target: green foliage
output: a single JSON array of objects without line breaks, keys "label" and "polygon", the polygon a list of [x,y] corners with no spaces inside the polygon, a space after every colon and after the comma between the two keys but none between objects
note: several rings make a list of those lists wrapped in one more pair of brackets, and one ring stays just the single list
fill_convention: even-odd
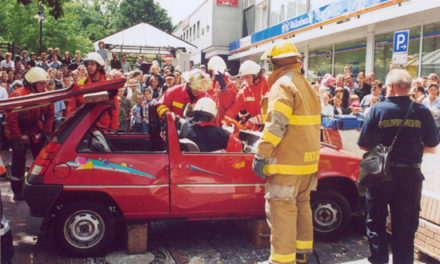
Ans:
[{"label": "green foliage", "polygon": [[[63,16],[63,8],[62,8],[65,1],[66,0],[36,0],[37,4],[41,2],[44,5],[48,8],[49,8],[49,14],[56,19],[58,19]],[[27,6],[33,3],[33,1],[31,0],[17,0],[17,2]]]}]

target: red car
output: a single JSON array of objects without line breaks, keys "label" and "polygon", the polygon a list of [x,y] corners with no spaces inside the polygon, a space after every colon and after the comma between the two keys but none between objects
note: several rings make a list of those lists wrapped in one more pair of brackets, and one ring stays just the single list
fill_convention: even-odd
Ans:
[{"label": "red car", "polygon": [[[264,217],[264,182],[252,172],[253,151],[258,135],[244,131],[239,134],[245,148],[243,153],[200,153],[194,143],[185,138],[180,138],[185,127],[179,118],[174,119],[169,113],[161,123],[152,115],[149,126],[150,134],[121,133],[116,131],[106,133],[94,124],[104,112],[110,109],[112,105],[98,102],[85,104],[64,122],[34,162],[26,178],[24,195],[34,217],[45,217],[41,228],[46,229],[52,226],[61,246],[76,255],[88,256],[103,251],[113,242],[117,222],[178,218],[192,220],[204,220]],[[312,208],[316,233],[327,236],[333,236],[349,225],[351,212],[357,208],[361,195],[356,183],[359,171],[359,157],[323,143],[321,147],[321,157],[318,176],[319,180],[318,190],[312,194]]]}]

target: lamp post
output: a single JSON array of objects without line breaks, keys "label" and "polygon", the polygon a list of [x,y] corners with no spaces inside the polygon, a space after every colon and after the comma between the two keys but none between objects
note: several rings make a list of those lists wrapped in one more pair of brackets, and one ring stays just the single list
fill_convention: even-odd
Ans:
[{"label": "lamp post", "polygon": [[37,13],[38,14],[33,17],[38,20],[40,24],[40,44],[39,48],[40,54],[41,56],[42,50],[42,36],[43,22],[47,22],[47,20],[44,16],[44,11],[43,6],[40,2],[39,7],[39,9]]}]

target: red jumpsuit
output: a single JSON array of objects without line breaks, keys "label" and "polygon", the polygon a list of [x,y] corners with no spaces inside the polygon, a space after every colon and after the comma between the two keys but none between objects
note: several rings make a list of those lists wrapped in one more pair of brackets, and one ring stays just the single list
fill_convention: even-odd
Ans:
[{"label": "red jumpsuit", "polygon": [[[116,96],[109,100],[110,103],[114,103],[115,107],[114,109],[103,114],[99,120],[96,125],[102,127],[110,128],[116,130],[118,129],[119,125],[119,107],[120,103]],[[67,108],[66,116],[68,116],[80,106],[84,104],[83,95],[79,95],[81,96],[76,96],[71,99]],[[88,78],[83,82],[78,84],[81,85],[93,82],[89,75]],[[101,83],[105,82],[104,74],[101,74],[99,81],[93,83]]]},{"label": "red jumpsuit", "polygon": [[265,78],[261,76],[258,82],[252,86],[246,85],[244,89],[240,90],[236,97],[234,103],[227,111],[225,115],[226,116],[232,119],[242,110],[246,110],[250,115],[250,116],[255,118],[254,124],[262,124],[261,109],[262,106],[261,101],[264,96],[268,93],[270,89],[267,83]]},{"label": "red jumpsuit", "polygon": [[238,92],[235,83],[231,82],[228,77],[225,76],[226,87],[222,91],[220,85],[217,81],[213,80],[213,88],[207,91],[208,96],[215,101],[218,111],[217,117],[215,118],[215,122],[217,126],[222,126],[221,122],[223,119],[227,111],[233,104],[235,99]]},{"label": "red jumpsuit", "polygon": [[186,84],[183,84],[167,89],[157,104],[157,111],[161,119],[167,111],[172,111],[177,115],[183,117],[184,107],[188,104],[195,104],[200,98],[208,96],[205,92],[201,92],[197,97],[190,95],[187,89],[189,89]]}]

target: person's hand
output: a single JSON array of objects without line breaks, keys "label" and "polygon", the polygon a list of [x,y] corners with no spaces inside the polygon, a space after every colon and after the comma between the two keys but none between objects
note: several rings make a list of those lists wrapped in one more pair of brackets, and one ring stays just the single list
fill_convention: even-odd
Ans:
[{"label": "person's hand", "polygon": [[264,173],[263,172],[263,168],[266,163],[266,160],[264,159],[260,159],[256,157],[254,157],[253,161],[252,168],[255,174],[256,174],[264,180],[266,177]]},{"label": "person's hand", "polygon": [[222,91],[226,86],[226,82],[224,76],[225,75],[219,72],[218,71],[215,75],[215,79],[220,85]]}]

